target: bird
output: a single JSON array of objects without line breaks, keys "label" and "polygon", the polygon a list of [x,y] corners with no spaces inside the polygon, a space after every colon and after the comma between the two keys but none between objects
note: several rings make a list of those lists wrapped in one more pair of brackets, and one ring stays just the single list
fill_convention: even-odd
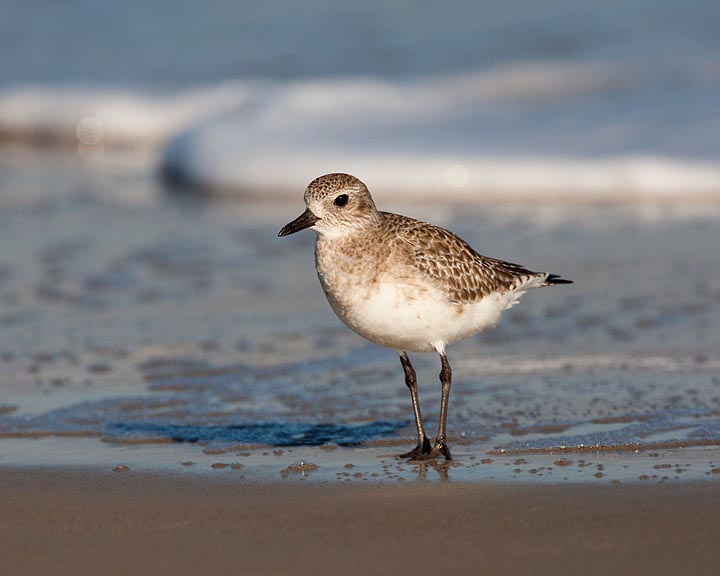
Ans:
[{"label": "bird", "polygon": [[[308,228],[316,232],[315,261],[318,278],[331,308],[344,324],[370,342],[393,349],[398,354],[410,394],[417,432],[417,445],[410,451],[398,456],[413,461],[431,460],[440,457],[453,459],[445,437],[452,372],[446,351],[448,345],[494,327],[505,310],[511,308],[525,292],[538,287],[573,283],[557,274],[532,271],[520,265],[480,255],[469,244],[447,229],[394,213],[379,211],[366,185],[356,177],[343,173],[330,173],[311,181],[304,193],[305,211],[277,233],[281,238]],[[434,352],[440,355],[441,402],[437,434],[433,444],[425,431],[417,389],[417,377],[407,352]]]}]

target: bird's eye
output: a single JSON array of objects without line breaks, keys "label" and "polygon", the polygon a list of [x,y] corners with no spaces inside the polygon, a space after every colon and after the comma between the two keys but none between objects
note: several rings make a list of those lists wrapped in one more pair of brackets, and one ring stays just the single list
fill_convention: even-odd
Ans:
[{"label": "bird's eye", "polygon": [[341,207],[346,205],[350,197],[346,194],[341,194],[334,199],[334,204]]}]

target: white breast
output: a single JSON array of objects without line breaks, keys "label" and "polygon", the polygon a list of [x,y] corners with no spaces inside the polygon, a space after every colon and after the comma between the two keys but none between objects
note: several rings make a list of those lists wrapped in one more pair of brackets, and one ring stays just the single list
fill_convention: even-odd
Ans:
[{"label": "white breast", "polygon": [[443,351],[446,344],[471,336],[496,324],[507,304],[507,298],[503,296],[491,296],[470,304],[462,304],[451,302],[446,295],[430,284],[425,285],[412,282],[407,278],[395,279],[386,276],[369,285],[345,283],[326,283],[320,275],[329,302],[340,319],[351,329],[372,342],[398,350],[419,352],[436,350]]}]

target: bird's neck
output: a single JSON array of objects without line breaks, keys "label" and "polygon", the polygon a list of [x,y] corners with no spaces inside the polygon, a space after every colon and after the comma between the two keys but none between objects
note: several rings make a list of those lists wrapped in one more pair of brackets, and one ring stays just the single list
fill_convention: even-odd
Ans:
[{"label": "bird's neck", "polygon": [[360,217],[356,217],[340,226],[334,226],[326,228],[320,225],[315,226],[313,230],[317,233],[318,241],[353,241],[362,237],[376,229],[380,224],[382,217],[381,213],[374,211]]}]

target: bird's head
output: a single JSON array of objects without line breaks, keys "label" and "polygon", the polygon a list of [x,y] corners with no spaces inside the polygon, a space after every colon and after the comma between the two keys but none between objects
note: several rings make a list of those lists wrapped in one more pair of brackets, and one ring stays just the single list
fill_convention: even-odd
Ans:
[{"label": "bird's head", "polygon": [[345,173],[334,173],[318,177],[308,185],[304,197],[307,208],[304,213],[281,229],[278,235],[285,236],[310,227],[320,236],[330,238],[344,236],[365,228],[377,222],[379,215],[372,198],[365,184],[355,177]]}]

